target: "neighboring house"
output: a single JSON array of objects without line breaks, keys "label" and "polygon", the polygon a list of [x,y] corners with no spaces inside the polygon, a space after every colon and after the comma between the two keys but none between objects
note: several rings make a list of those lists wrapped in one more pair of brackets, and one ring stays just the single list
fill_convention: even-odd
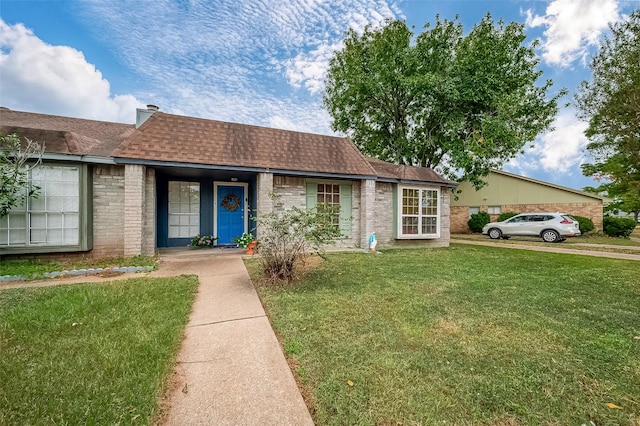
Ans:
[{"label": "neighboring house", "polygon": [[244,232],[255,232],[259,240],[261,230],[250,218],[255,215],[294,207],[315,208],[319,203],[341,206],[335,220],[344,236],[338,243],[339,247],[367,247],[370,234],[375,231],[380,246],[448,246],[450,189],[458,185],[440,177],[430,169],[395,165],[363,156],[349,139],[165,114],[151,106],[138,110],[136,126],[15,111],[0,107],[0,134],[14,133],[47,144],[43,165],[30,174],[32,182],[41,187],[41,194],[0,220],[0,255],[27,253],[73,252],[98,257],[149,255],[163,247],[184,247],[195,234],[219,236],[218,244],[232,244],[232,239]]},{"label": "neighboring house", "polygon": [[502,171],[492,170],[486,179],[487,184],[477,192],[469,182],[462,182],[456,191],[461,191],[457,197],[452,196],[451,205],[451,233],[470,233],[467,223],[471,215],[480,211],[484,211],[489,213],[493,222],[500,214],[506,212],[526,213],[531,212],[564,212],[589,218],[593,221],[596,230],[602,230],[603,216],[603,197],[593,194],[517,175]]}]

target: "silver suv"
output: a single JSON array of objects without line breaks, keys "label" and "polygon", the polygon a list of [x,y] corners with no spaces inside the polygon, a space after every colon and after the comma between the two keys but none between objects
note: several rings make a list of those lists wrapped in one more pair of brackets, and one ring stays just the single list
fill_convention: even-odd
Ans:
[{"label": "silver suv", "polygon": [[554,213],[541,212],[539,213],[525,213],[517,215],[501,222],[493,222],[488,224],[483,227],[482,233],[493,239],[507,239],[513,236],[525,236],[540,237],[546,242],[557,242],[564,241],[567,237],[580,236],[579,223],[574,218],[567,214],[558,212]]}]

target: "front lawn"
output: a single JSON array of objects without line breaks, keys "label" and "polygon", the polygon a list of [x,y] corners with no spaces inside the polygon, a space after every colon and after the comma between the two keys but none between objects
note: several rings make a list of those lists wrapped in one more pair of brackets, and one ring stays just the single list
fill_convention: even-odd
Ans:
[{"label": "front lawn", "polygon": [[167,384],[198,285],[197,277],[183,276],[170,278],[141,278],[97,284],[80,284],[41,288],[0,290],[0,425],[149,424],[159,411],[158,400]]},{"label": "front lawn", "polygon": [[[383,425],[400,424],[509,424],[640,424],[640,262],[474,246],[453,245],[450,249],[389,251],[379,255],[360,253],[333,254],[298,285],[279,287],[260,286],[259,291],[317,424]],[[260,280],[255,268],[251,267],[253,279]]]}]

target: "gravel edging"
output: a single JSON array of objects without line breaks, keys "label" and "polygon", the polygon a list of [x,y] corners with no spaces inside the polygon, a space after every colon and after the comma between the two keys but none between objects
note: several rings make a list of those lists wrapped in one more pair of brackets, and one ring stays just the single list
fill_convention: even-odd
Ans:
[{"label": "gravel edging", "polygon": [[154,266],[131,266],[107,268],[99,268],[77,269],[52,272],[47,272],[40,274],[35,274],[31,277],[27,277],[14,275],[6,275],[0,276],[0,282],[26,281],[31,279],[50,278],[56,278],[66,276],[74,276],[93,275],[103,273],[127,273],[146,272],[156,270],[157,264]]}]

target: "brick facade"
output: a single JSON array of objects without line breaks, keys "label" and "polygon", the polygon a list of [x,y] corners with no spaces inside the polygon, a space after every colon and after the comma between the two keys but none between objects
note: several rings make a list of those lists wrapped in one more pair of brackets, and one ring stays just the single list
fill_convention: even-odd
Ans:
[{"label": "brick facade", "polygon": [[[306,208],[306,178],[284,176],[274,176],[273,181],[273,192],[277,195],[273,203],[273,210],[277,212],[281,212],[295,206],[302,209]],[[341,248],[358,247],[360,242],[359,236],[360,234],[360,187],[359,182],[354,181],[352,184],[352,231],[350,237],[337,241],[335,247]]]},{"label": "brick facade", "polygon": [[156,236],[156,207],[157,203],[156,198],[156,188],[155,169],[146,169],[145,186],[145,205],[143,232],[143,242],[142,255],[152,256],[155,254],[157,245]]},{"label": "brick facade", "polygon": [[124,208],[124,256],[136,256],[144,253],[144,231],[146,211],[144,204],[146,197],[146,167],[141,165],[126,164],[125,167]]},{"label": "brick facade", "polygon": [[376,236],[378,240],[378,248],[392,247],[448,247],[450,239],[450,194],[448,188],[440,187],[440,238],[436,239],[404,240],[396,239],[394,234],[395,230],[393,184],[377,182],[375,192],[375,226]]},{"label": "brick facade", "polygon": [[109,257],[118,257],[124,255],[124,235],[122,231],[124,227],[124,167],[115,165],[98,165],[93,167],[93,249],[90,256],[98,258]]},{"label": "brick facade", "polygon": [[[586,217],[592,220],[597,231],[602,231],[603,221],[603,217],[602,202],[595,201],[591,203],[566,203],[544,204],[510,204],[501,206],[501,212],[514,212],[518,213],[541,212],[564,212],[575,215]],[[469,219],[469,206],[455,206],[451,208],[451,233],[470,233],[467,223]],[[490,215],[492,221],[497,220],[499,214]],[[480,206],[480,211],[487,211],[488,205]]]}]

